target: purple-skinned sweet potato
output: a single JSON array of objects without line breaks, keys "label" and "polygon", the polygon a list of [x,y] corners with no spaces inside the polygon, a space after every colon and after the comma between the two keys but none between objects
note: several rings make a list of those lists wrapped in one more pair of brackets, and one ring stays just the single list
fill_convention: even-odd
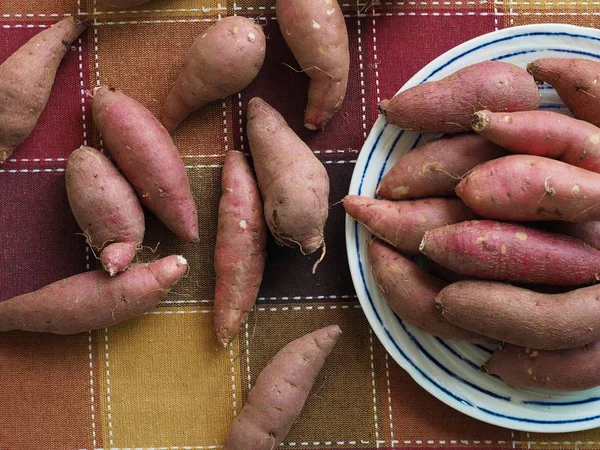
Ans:
[{"label": "purple-skinned sweet potato", "polygon": [[5,162],[34,129],[42,112],[47,104],[54,82],[59,65],[75,41],[87,27],[87,23],[73,17],[67,17],[36,35],[5,60],[0,66],[0,164]]},{"label": "purple-skinned sweet potato", "polygon": [[234,420],[221,450],[271,450],[278,447],[300,415],[314,383],[328,356],[337,342],[342,332],[337,325],[331,325],[301,337],[291,342],[278,352],[261,372],[249,394],[242,411]]},{"label": "purple-skinned sweet potato", "polygon": [[308,95],[308,101],[305,112],[304,125],[311,130],[322,129],[342,105],[347,87],[350,63],[348,34],[344,16],[337,0],[276,0],[276,16],[284,38],[302,69],[311,79]]},{"label": "purple-skinned sweet potato", "polygon": [[560,222],[556,221],[554,222],[542,222],[539,224],[541,228],[549,231],[573,237],[582,241],[594,248],[600,250],[600,221],[595,221],[576,223]]},{"label": "purple-skinned sweet potato", "polygon": [[427,273],[414,263],[378,239],[374,239],[369,245],[368,254],[373,273],[384,297],[394,312],[402,319],[411,325],[439,337],[452,340],[482,343],[491,342],[491,340],[479,334],[460,328],[446,321],[436,307],[435,300],[437,294],[445,287],[447,283]]},{"label": "purple-skinned sweet potato", "polygon": [[553,158],[584,169],[600,173],[600,128],[585,121],[576,119],[551,111],[538,111],[524,111],[509,113],[496,113],[488,111],[480,111],[474,114],[472,120],[473,130],[488,139],[512,152]]},{"label": "purple-skinned sweet potato", "polygon": [[600,220],[600,174],[593,172],[559,161],[532,155],[510,155],[481,164],[469,173],[457,186],[456,193],[475,213],[482,217],[506,221],[534,221],[557,220],[575,223]]},{"label": "purple-skinned sweet potato", "polygon": [[485,220],[456,223],[425,232],[420,249],[426,256],[455,272],[484,279],[564,286],[574,286],[593,283],[600,279],[600,251],[577,239],[516,224]]},{"label": "purple-skinned sweet potato", "polygon": [[0,331],[16,330],[60,334],[73,334],[106,327],[137,317],[154,307],[187,272],[188,268],[187,261],[181,256],[174,255],[146,264],[134,264],[127,271],[114,277],[102,270],[87,272],[53,283],[39,290],[10,299],[0,303]]},{"label": "purple-skinned sweet potato", "polygon": [[377,189],[377,195],[392,200],[399,200],[439,196],[455,196],[455,188],[465,174],[481,163],[504,156],[508,153],[482,136],[472,133],[445,136],[426,143],[416,148],[405,155],[385,174]]},{"label": "purple-skinned sweet potato", "polygon": [[564,293],[549,294],[537,292],[505,283],[492,281],[460,281],[449,285],[438,294],[435,300],[445,319],[458,326],[503,342],[534,349],[556,350],[579,347],[600,339],[600,285],[589,286]]},{"label": "purple-skinned sweet potato", "polygon": [[545,82],[553,86],[564,103],[576,117],[600,127],[600,106],[597,100],[600,95],[600,62],[593,60],[581,58],[540,58],[527,65],[527,69],[537,82]]},{"label": "purple-skinned sweet potato", "polygon": [[369,229],[376,236],[401,251],[411,254],[419,254],[419,246],[425,232],[454,223],[475,219],[475,214],[458,198],[431,198],[409,201],[400,201],[380,200],[362,196],[348,195],[343,200],[344,208],[349,215]]},{"label": "purple-skinned sweet potato", "polygon": [[240,328],[246,321],[249,313],[255,303],[262,279],[266,261],[267,227],[264,218],[262,200],[256,181],[243,153],[231,150],[226,153],[222,176],[222,194],[220,202],[217,237],[215,251],[215,259],[216,284],[214,302],[214,328],[219,344],[226,346],[236,336]]},{"label": "purple-skinned sweet potato", "polygon": [[462,68],[440,80],[427,82],[405,90],[397,94],[390,100],[381,101],[379,108],[387,121],[403,129],[418,132],[432,132],[451,133],[471,131],[471,117],[476,111],[487,110],[502,112],[538,109],[541,98],[534,80],[526,71],[513,64],[496,61],[485,61]]},{"label": "purple-skinned sweet potato", "polygon": [[143,204],[159,218],[168,228],[185,241],[199,242],[198,215],[184,164],[176,146],[168,132],[154,116],[141,104],[115,88],[103,86],[94,89],[92,110],[94,119],[110,154],[125,176],[135,189]]},{"label": "purple-skinned sweet potato", "polygon": [[530,388],[541,388],[562,391],[575,391],[589,389],[600,385],[600,341],[596,341],[581,347],[554,351],[546,350],[538,350],[507,344],[498,348],[491,357],[482,367],[483,371],[500,377],[508,386],[515,389]]},{"label": "purple-skinned sweet potato", "polygon": [[263,197],[265,218],[271,232],[280,245],[299,249],[305,255],[313,253],[321,248],[322,255],[313,268],[313,273],[325,254],[324,229],[329,210],[329,179],[326,169],[309,148],[294,132],[279,113],[262,99],[257,97],[250,100],[247,113],[248,117],[247,130],[249,142],[259,187]]},{"label": "purple-skinned sweet potato", "polygon": [[206,104],[232,95],[242,90],[252,82],[261,68],[265,57],[266,39],[261,26],[251,19],[240,16],[228,16],[215,23],[194,40],[185,58],[179,75],[166,101],[162,119],[162,123],[169,132],[173,132],[190,114]]},{"label": "purple-skinned sweet potato", "polygon": [[66,167],[66,190],[71,209],[90,246],[100,253],[100,260],[104,269],[112,275],[124,271],[131,263],[142,244],[145,231],[145,220],[142,208],[132,187],[107,157],[93,148],[83,146],[69,155]]}]

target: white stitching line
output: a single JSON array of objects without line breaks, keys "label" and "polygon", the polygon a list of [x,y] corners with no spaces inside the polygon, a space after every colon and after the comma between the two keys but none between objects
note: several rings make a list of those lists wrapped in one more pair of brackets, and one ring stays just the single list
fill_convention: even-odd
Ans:
[{"label": "white stitching line", "polygon": [[497,31],[499,30],[498,21],[498,4],[499,0],[493,0],[494,12],[494,21],[495,31]]},{"label": "white stitching line", "polygon": [[377,397],[376,382],[374,360],[374,352],[373,337],[373,333],[371,328],[369,328],[369,337],[370,359],[370,364],[372,379],[373,410],[374,424],[375,431],[376,447],[379,448],[379,421],[377,407]]},{"label": "white stitching line", "polygon": [[245,329],[245,337],[246,351],[245,349],[246,357],[246,362],[247,380],[247,384],[248,390],[249,392],[252,388],[251,372],[250,361],[250,355],[249,334],[249,330],[248,321],[246,321],[244,325]]},{"label": "white stitching line", "polygon": [[[95,448],[92,450],[209,450],[221,448],[221,445],[209,445],[207,446],[180,446],[158,447],[111,447]],[[334,440],[314,441],[290,442],[280,444],[280,446],[321,446],[344,445],[361,445],[370,444],[371,442],[367,440],[353,440],[339,441]],[[83,450],[87,449],[79,449]]]},{"label": "white stitching line", "polygon": [[388,400],[388,413],[390,425],[390,436],[391,444],[392,448],[395,448],[394,441],[394,437],[393,414],[392,410],[391,387],[390,379],[389,362],[388,353],[386,350],[385,355],[385,363],[386,377],[386,381]]},{"label": "white stitching line", "polygon": [[13,174],[20,173],[64,173],[66,169],[62,168],[57,168],[55,169],[0,169],[0,173],[9,173]]},{"label": "white stitching line", "polygon": [[260,301],[264,301],[268,300],[270,301],[277,300],[281,300],[285,301],[290,300],[313,300],[336,299],[357,299],[357,294],[348,295],[344,295],[329,295],[307,296],[288,296],[274,297],[276,296],[266,297],[262,296],[257,298]]},{"label": "white stitching line", "polygon": [[[367,138],[366,113],[366,105],[365,82],[362,46],[362,32],[361,21],[359,17],[357,20],[357,35],[358,33],[357,42],[358,47],[359,67],[360,78],[361,100],[361,112],[362,122],[363,138],[366,139]],[[357,2],[357,8],[358,6],[358,0]]]},{"label": "white stitching line", "polygon": [[[60,157],[61,158],[22,158],[18,159],[12,158],[7,161],[11,162],[65,162],[68,158],[64,158]],[[81,50],[81,45],[80,47],[80,52]],[[84,134],[84,138],[85,140],[85,136]]]},{"label": "white stitching line", "polygon": [[361,304],[355,304],[353,305],[307,305],[303,306],[267,307],[256,307],[256,311],[263,312],[270,311],[268,312],[289,311],[315,310],[324,310],[347,309],[361,309]]},{"label": "white stitching line", "polygon": [[110,374],[109,349],[109,329],[105,327],[104,331],[105,341],[105,365],[106,387],[106,407],[107,411],[108,427],[109,444],[112,448],[113,444],[112,413],[111,397]]}]

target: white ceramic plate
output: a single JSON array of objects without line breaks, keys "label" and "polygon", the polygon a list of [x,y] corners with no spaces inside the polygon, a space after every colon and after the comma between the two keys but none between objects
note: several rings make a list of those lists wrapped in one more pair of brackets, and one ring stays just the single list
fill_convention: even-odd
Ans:
[{"label": "white ceramic plate", "polygon": [[[600,426],[600,388],[572,393],[563,393],[540,390],[511,390],[498,379],[480,372],[479,367],[491,355],[491,350],[481,346],[441,340],[403,323],[390,309],[381,294],[371,272],[366,250],[371,234],[348,216],[346,224],[346,235],[349,263],[354,284],[363,309],[374,331],[391,356],[426,390],[450,406],[472,417],[503,427],[532,432],[562,432],[582,430]],[[405,84],[401,90],[428,81],[439,79],[467,65],[486,60],[501,60],[525,67],[528,62],[541,57],[583,57],[600,60],[600,30],[559,24],[541,24],[516,27],[486,34],[458,46],[439,57],[426,66]],[[419,134],[400,130],[379,117],[361,151],[352,178],[349,193],[373,197],[379,181],[399,158],[418,144]],[[554,90],[547,86],[541,86],[542,108],[568,113]]]}]

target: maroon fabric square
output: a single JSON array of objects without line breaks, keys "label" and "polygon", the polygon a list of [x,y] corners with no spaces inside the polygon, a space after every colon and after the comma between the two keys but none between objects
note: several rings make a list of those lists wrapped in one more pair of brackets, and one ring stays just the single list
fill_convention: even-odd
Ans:
[{"label": "maroon fabric square", "polygon": [[[247,102],[252,98],[258,96],[264,99],[282,114],[292,128],[317,154],[321,159],[341,158],[346,159],[351,154],[348,150],[360,150],[364,141],[364,130],[361,112],[365,93],[361,89],[361,73],[358,69],[359,62],[357,18],[347,18],[351,59],[351,68],[346,96],[342,107],[326,127],[326,132],[310,131],[303,126],[303,120],[307,99],[309,79],[304,73],[298,72],[299,67],[281,34],[277,21],[273,17],[259,21],[264,25],[264,32],[268,39],[265,63],[256,80],[236,98],[234,96],[234,121],[242,120],[241,126],[234,126],[234,141],[236,146],[241,145],[240,134],[245,131]],[[247,144],[244,136],[244,148]]]},{"label": "maroon fabric square", "polygon": [[[60,172],[40,173],[30,172],[7,172],[14,169],[0,168],[0,267],[9,269],[0,271],[0,301],[38,289],[50,283],[86,270],[86,257],[85,240],[82,235],[77,235],[80,231],[69,207],[66,195],[64,173]],[[88,256],[93,260],[93,254]]]},{"label": "maroon fabric square", "polygon": [[[82,109],[74,105],[82,105],[82,92],[81,81],[85,80],[84,84],[86,89],[89,78],[86,74],[88,64],[87,38],[85,33],[81,42],[75,42],[71,50],[64,58],[58,70],[50,97],[45,109],[42,113],[36,127],[30,135],[13,154],[10,160],[5,164],[5,168],[31,168],[64,166],[66,157],[83,143]],[[22,45],[35,35],[54,23],[50,22],[29,27],[21,27],[17,25],[6,25],[0,28],[0,64]]]}]

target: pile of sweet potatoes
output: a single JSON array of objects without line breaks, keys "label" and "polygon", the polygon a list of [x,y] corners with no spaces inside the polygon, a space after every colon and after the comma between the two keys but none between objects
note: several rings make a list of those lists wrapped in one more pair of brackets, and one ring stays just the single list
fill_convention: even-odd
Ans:
[{"label": "pile of sweet potatoes", "polygon": [[[595,95],[600,63],[583,59],[547,59],[534,61],[525,70],[515,65],[488,61],[468,66],[441,80],[419,85],[381,102],[380,109],[387,121],[409,131],[452,133],[410,151],[389,170],[377,187],[377,199],[348,196],[343,203],[348,213],[376,235],[369,247],[369,257],[375,278],[391,308],[407,323],[440,337],[471,342],[499,342],[498,349],[482,369],[501,378],[511,387],[536,387],[560,390],[580,390],[600,385],[600,284],[600,165],[600,112]],[[575,117],[537,109],[541,101],[536,84],[543,82],[552,84]],[[420,266],[409,260],[426,258]]]},{"label": "pile of sweet potatoes", "polygon": [[[101,85],[88,94],[95,126],[102,138],[102,151],[85,146],[71,152],[66,165],[65,178],[68,201],[75,218],[102,269],[79,274],[0,303],[0,332],[15,330],[64,334],[72,334],[107,327],[141,315],[156,306],[189,270],[185,257],[173,255],[144,264],[135,262],[145,236],[145,207],[184,242],[200,243],[197,207],[183,161],[171,135],[188,117],[208,103],[231,96],[248,86],[260,71],[265,58],[266,38],[260,25],[254,20],[234,15],[217,21],[196,38],[184,59],[180,72],[166,99],[160,121],[145,106],[116,87]],[[237,336],[257,298],[265,267],[268,230],[280,245],[291,247],[307,256],[321,250],[320,258],[313,265],[313,273],[326,254],[324,231],[329,211],[329,177],[321,161],[289,126],[281,114],[259,97],[249,101],[247,130],[253,165],[241,151],[227,151],[222,172],[222,189],[214,260],[216,279],[214,302],[214,331],[219,344],[226,346]],[[333,325],[303,336],[285,346],[259,376],[244,408],[232,426],[224,449],[273,448],[280,444],[300,414],[319,371],[342,333],[338,326]],[[277,0],[276,12],[285,40],[302,69],[311,79],[304,123],[311,130],[322,130],[342,105],[346,91],[350,62],[346,23],[338,2]],[[59,64],[88,23],[69,17],[37,35],[0,65],[0,164],[4,163],[33,130],[50,96]],[[448,216],[461,220],[472,215],[464,205],[449,201],[439,221]],[[142,5],[149,0],[98,0],[109,7],[126,8]],[[413,237],[410,245],[416,250],[419,241]]]}]

